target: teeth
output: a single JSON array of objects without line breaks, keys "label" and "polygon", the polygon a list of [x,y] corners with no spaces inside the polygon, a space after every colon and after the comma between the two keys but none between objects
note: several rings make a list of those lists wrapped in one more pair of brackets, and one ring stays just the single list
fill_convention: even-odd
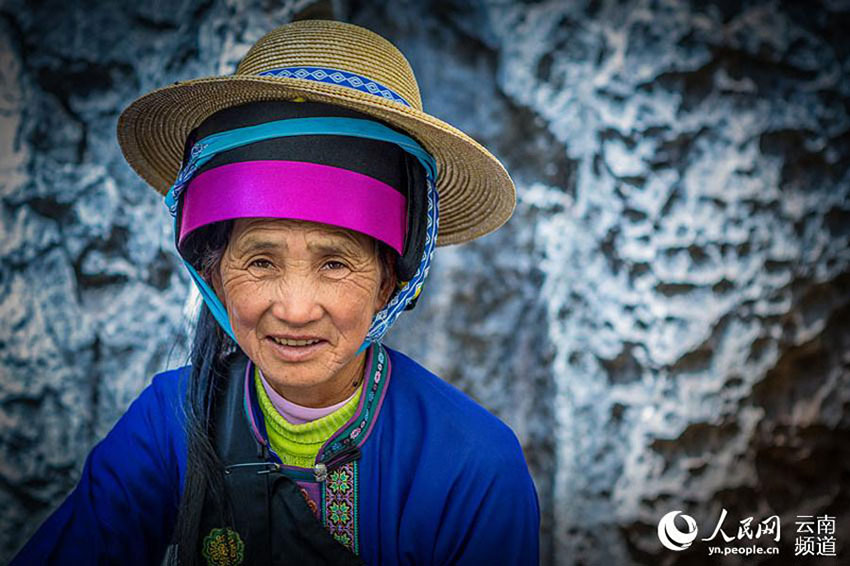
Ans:
[{"label": "teeth", "polygon": [[320,341],[315,339],[307,340],[301,340],[281,339],[273,337],[272,338],[275,342],[282,345],[291,346],[305,346],[314,344]]}]

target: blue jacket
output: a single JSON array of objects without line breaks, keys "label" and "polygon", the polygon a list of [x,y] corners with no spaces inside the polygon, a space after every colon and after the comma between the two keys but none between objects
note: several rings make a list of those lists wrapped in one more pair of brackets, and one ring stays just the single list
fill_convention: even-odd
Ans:
[{"label": "blue jacket", "polygon": [[[410,564],[531,565],[539,563],[539,501],[519,443],[511,429],[466,395],[399,352],[386,348],[390,360],[382,403],[378,404],[371,424],[360,438],[361,457],[356,463],[357,484],[356,532],[358,554],[370,565]],[[48,518],[14,559],[12,565],[57,564],[160,564],[173,532],[186,469],[186,442],[183,407],[187,367],[157,374],[108,434],[88,455],[79,483],[58,509]]]}]

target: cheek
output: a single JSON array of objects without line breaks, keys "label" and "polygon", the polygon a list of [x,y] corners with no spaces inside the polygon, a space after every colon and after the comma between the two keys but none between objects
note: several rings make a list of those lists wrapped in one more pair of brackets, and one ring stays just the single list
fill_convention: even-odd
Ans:
[{"label": "cheek", "polygon": [[375,284],[366,281],[355,284],[349,284],[337,285],[326,294],[329,314],[334,318],[338,327],[356,330],[368,329],[374,314],[374,306],[378,292]]},{"label": "cheek", "polygon": [[364,273],[339,280],[335,280],[318,275],[301,280],[298,285],[289,285],[276,279],[260,280],[238,276],[232,277],[224,283],[224,304],[229,314],[234,331],[240,341],[248,339],[251,332],[257,328],[262,318],[275,311],[270,310],[283,293],[292,292],[298,294],[300,301],[309,301],[341,334],[360,333],[367,331],[374,314],[379,291],[377,278]]},{"label": "cheek", "polygon": [[238,333],[240,329],[244,331],[245,327],[254,327],[263,312],[267,308],[269,303],[268,294],[263,285],[256,282],[244,282],[234,282],[224,287],[225,295],[225,306],[236,326],[241,328],[234,327],[234,331]]}]

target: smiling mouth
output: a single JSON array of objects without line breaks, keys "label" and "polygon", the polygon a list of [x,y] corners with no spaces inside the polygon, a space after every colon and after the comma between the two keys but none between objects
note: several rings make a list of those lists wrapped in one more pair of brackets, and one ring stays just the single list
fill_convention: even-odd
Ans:
[{"label": "smiling mouth", "polygon": [[270,349],[283,363],[295,363],[306,362],[325,352],[329,346],[329,342],[325,339],[308,337],[291,337],[270,336],[266,335]]},{"label": "smiling mouth", "polygon": [[308,346],[322,342],[318,339],[291,339],[279,338],[271,336],[269,338],[274,342],[280,345],[287,346]]}]

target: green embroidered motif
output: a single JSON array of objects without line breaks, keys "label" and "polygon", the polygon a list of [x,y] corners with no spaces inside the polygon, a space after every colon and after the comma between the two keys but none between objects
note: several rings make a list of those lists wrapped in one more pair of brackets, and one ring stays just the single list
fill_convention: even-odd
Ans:
[{"label": "green embroidered motif", "polygon": [[330,474],[330,481],[328,487],[333,491],[337,493],[346,491],[346,490],[350,489],[349,479],[348,475],[344,469],[336,470]]},{"label": "green embroidered motif", "polygon": [[332,503],[330,506],[330,512],[331,510],[330,518],[332,522],[337,523],[341,523],[349,521],[349,505],[345,502],[340,502],[338,503]]},{"label": "green embroidered motif", "polygon": [[238,566],[244,561],[244,544],[237,532],[229,528],[213,528],[203,541],[203,548],[202,553],[208,566]]},{"label": "green embroidered motif", "polygon": [[358,519],[358,461],[354,460],[329,473],[327,480],[323,484],[321,500],[322,504],[322,522],[335,539],[354,553],[359,554],[358,534],[359,530]]}]

